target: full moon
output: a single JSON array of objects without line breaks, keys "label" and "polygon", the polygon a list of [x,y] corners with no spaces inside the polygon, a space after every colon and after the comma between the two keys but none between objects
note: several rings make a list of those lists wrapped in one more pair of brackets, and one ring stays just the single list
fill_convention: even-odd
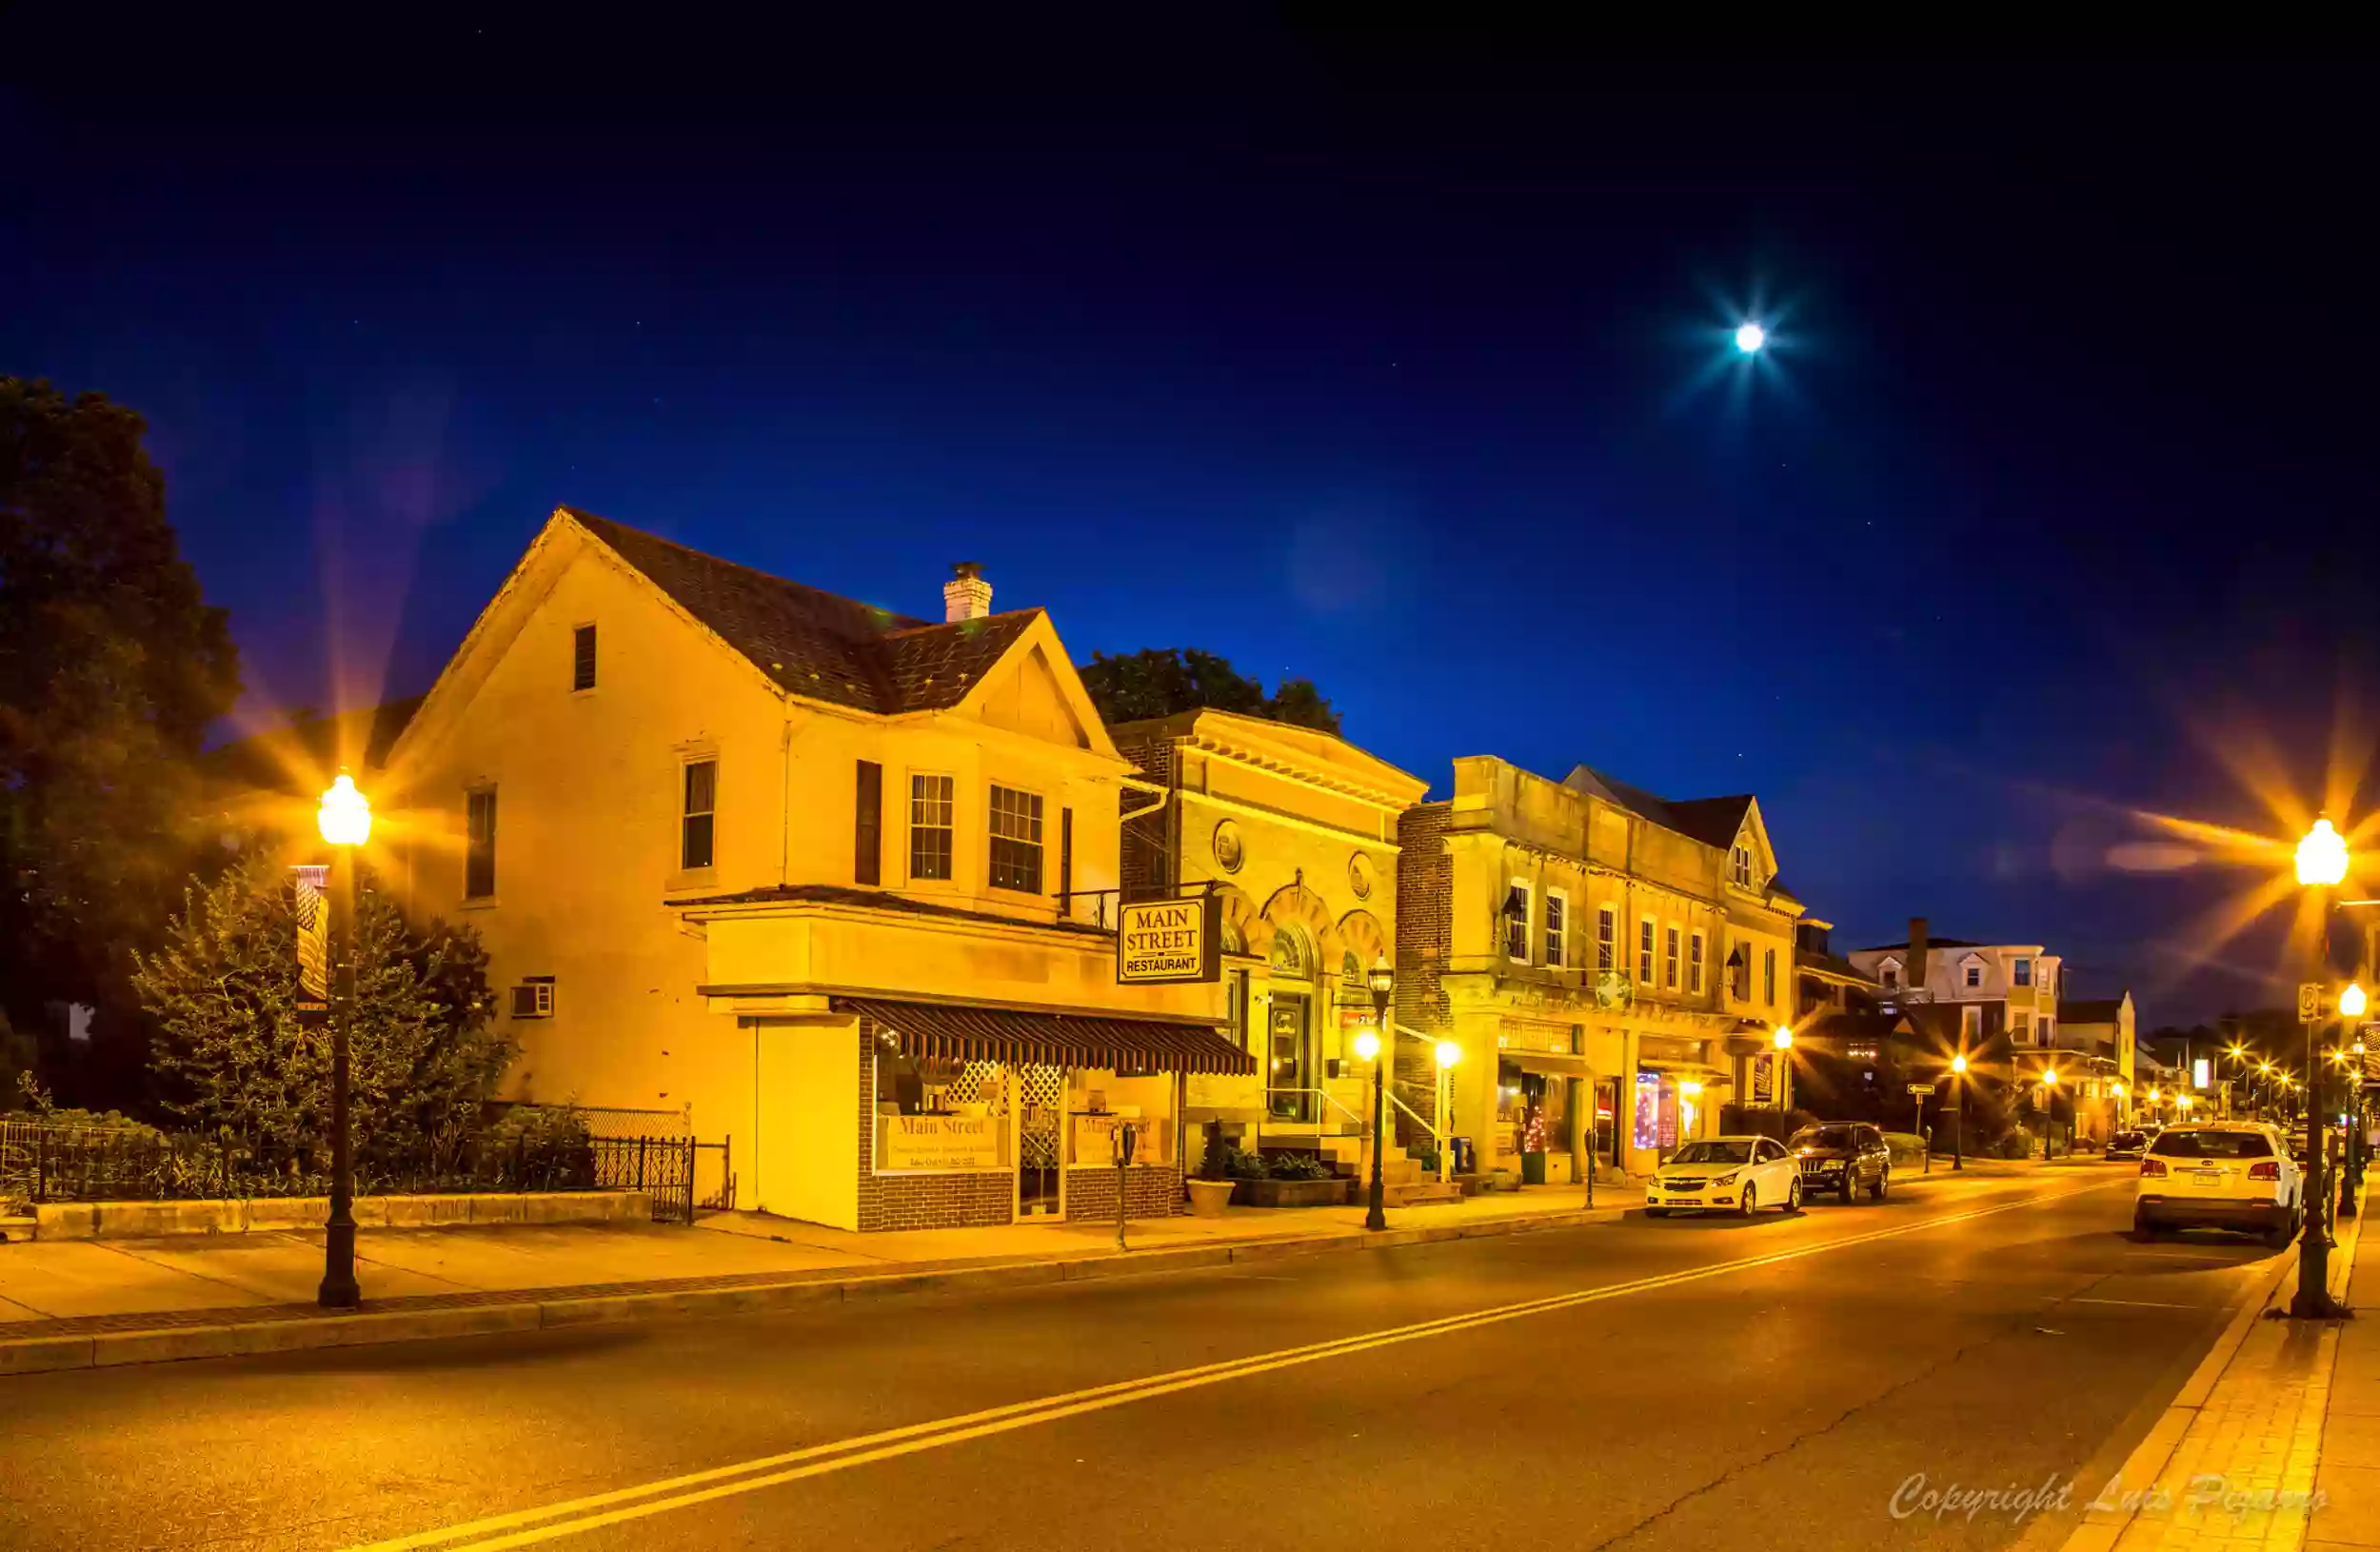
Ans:
[{"label": "full moon", "polygon": [[1756,323],[1746,323],[1735,330],[1734,336],[1735,345],[1740,352],[1748,355],[1758,352],[1765,344],[1766,336],[1764,328]]}]

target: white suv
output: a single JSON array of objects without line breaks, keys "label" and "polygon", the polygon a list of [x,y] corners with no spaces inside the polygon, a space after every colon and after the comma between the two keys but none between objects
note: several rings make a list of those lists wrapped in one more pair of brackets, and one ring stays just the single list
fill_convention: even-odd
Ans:
[{"label": "white suv", "polygon": [[2169,1227],[2211,1226],[2262,1233],[2273,1248],[2285,1247],[2300,1224],[2303,1207],[2304,1175],[2275,1126],[2239,1121],[2175,1125],[2155,1136],[2141,1162],[2136,1194],[2135,1232],[2147,1239]]}]

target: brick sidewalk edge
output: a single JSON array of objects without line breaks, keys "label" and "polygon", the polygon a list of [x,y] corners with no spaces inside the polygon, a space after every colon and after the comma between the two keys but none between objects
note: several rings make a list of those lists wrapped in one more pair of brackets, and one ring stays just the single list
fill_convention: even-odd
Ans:
[{"label": "brick sidewalk edge", "polygon": [[1342,1250],[1368,1250],[1567,1228],[1607,1221],[1631,1209],[1616,1206],[1368,1233],[1336,1232],[1083,1256],[854,1276],[847,1268],[721,1287],[710,1280],[686,1280],[697,1286],[585,1295],[565,1289],[498,1302],[484,1294],[413,1301],[404,1309],[240,1319],[238,1310],[212,1323],[140,1323],[142,1316],[105,1318],[109,1328],[0,1339],[0,1376],[417,1341],[516,1331],[755,1314],[899,1294],[997,1288],[1199,1269]]}]

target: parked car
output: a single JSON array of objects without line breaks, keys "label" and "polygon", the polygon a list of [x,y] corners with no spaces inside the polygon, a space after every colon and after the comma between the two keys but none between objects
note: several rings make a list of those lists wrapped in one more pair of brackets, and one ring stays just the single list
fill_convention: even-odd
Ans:
[{"label": "parked car", "polygon": [[1803,1189],[1794,1158],[1775,1139],[1756,1136],[1730,1136],[1686,1143],[1660,1165],[1646,1194],[1647,1217],[1667,1217],[1671,1212],[1727,1209],[1747,1216],[1762,1205],[1774,1205],[1789,1213],[1800,1210]]},{"label": "parked car", "polygon": [[2262,1234],[2272,1248],[2285,1247],[2299,1226],[2303,1211],[2304,1176],[2280,1132],[2269,1124],[2218,1122],[2171,1126],[2153,1140],[2141,1162],[2136,1189],[2135,1232],[2148,1239],[2168,1228],[2217,1227]]},{"label": "parked car", "polygon": [[2113,1133],[2109,1140],[2105,1154],[2108,1161],[2139,1160],[2146,1154],[2151,1138],[2148,1132],[2141,1130],[2126,1130]]},{"label": "parked car", "polygon": [[1804,1193],[1836,1191],[1845,1204],[1854,1202],[1856,1190],[1864,1186],[1873,1201],[1885,1201],[1889,1190],[1891,1162],[1889,1146],[1876,1126],[1856,1123],[1829,1123],[1801,1128],[1787,1144],[1796,1160]]}]

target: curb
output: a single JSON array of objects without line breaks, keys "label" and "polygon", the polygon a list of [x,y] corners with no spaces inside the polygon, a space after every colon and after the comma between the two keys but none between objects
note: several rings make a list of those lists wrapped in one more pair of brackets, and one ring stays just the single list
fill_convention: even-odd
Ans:
[{"label": "curb", "polygon": [[729,1287],[570,1297],[427,1310],[330,1315],[138,1330],[0,1340],[0,1376],[424,1341],[507,1332],[742,1316],[909,1294],[982,1290],[1153,1275],[1346,1251],[1382,1250],[1436,1243],[1577,1227],[1616,1218],[1630,1208],[1616,1205],[1472,1224],[1400,1228],[1370,1234],[1336,1233],[925,1271],[825,1278]]},{"label": "curb", "polygon": [[[2299,1261],[2293,1250],[2279,1257],[2280,1264],[2268,1276],[2252,1283],[2221,1334],[2144,1438],[2118,1468],[2117,1480],[2126,1483],[2162,1482],[2164,1471],[2252,1330],[2275,1305],[2284,1283],[2294,1293]],[[2059,1544],[2061,1552],[2112,1552],[2139,1517],[2136,1509],[2099,1517],[2088,1515]],[[2330,1280],[2333,1295],[2343,1302],[2350,1287],[2360,1244],[2361,1216],[2359,1211],[2353,1235],[2334,1249]],[[2326,1364],[2335,1363],[2336,1331],[2325,1331]]]}]

